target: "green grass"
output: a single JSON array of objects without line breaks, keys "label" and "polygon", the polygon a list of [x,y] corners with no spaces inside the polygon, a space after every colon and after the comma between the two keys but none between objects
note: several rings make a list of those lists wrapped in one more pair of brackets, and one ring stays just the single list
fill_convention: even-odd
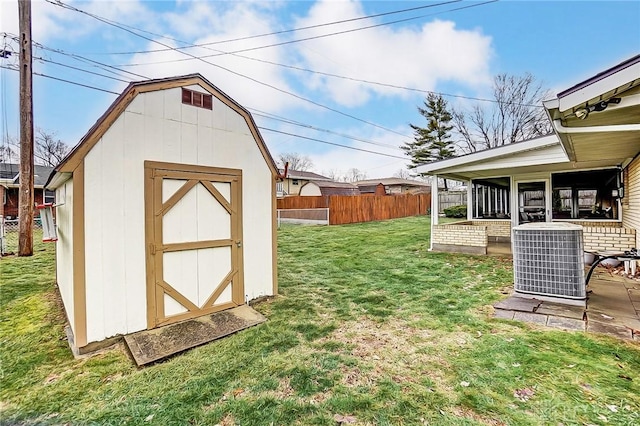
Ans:
[{"label": "green grass", "polygon": [[632,425],[640,423],[640,346],[602,336],[557,331],[491,318],[491,306],[513,282],[510,261],[502,258],[429,253],[428,217],[345,226],[317,227],[284,226],[279,232],[279,297],[255,307],[269,318],[268,322],[143,369],[136,369],[121,347],[84,360],[74,360],[64,339],[64,321],[55,286],[53,245],[38,244],[33,258],[8,258],[0,261],[0,423],[44,424],[273,425],[335,425],[334,415],[353,416],[359,424],[394,425],[432,424],[453,425],[503,424],[601,424]]}]

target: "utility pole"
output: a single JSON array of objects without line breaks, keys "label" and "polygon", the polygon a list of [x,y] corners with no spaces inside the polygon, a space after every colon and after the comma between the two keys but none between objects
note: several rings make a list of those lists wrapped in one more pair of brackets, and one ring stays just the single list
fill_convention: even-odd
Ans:
[{"label": "utility pole", "polygon": [[20,153],[19,200],[19,239],[18,256],[29,256],[33,255],[34,178],[34,149],[32,75],[32,46],[31,23],[31,0],[19,0],[18,5],[20,44],[20,56],[19,60],[20,72]]}]

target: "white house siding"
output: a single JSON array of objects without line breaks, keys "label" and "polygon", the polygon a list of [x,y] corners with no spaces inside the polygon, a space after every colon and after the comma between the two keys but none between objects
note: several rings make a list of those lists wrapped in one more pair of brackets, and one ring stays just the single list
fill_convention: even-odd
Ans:
[{"label": "white house siding", "polygon": [[635,247],[640,247],[640,235],[637,230],[640,229],[640,157],[636,157],[629,165],[626,170],[625,177],[625,192],[623,200],[623,226],[626,228],[631,228],[636,230],[636,238]]},{"label": "white house siding", "polygon": [[[134,332],[146,328],[146,290],[144,204],[144,161],[148,160],[237,169],[243,170],[243,235],[245,292],[249,300],[272,293],[272,175],[243,117],[214,97],[212,111],[181,104],[181,88],[139,94],[85,157],[85,192],[87,331],[88,342],[99,341],[114,335]],[[192,90],[206,91],[196,86],[190,86]]]},{"label": "white house siding", "polygon": [[56,222],[58,239],[56,243],[56,278],[60,293],[63,300],[72,330],[75,332],[74,315],[73,282],[73,253],[73,182],[71,178],[56,190],[56,201],[58,204],[56,208]]},{"label": "white house siding", "polygon": [[568,162],[566,155],[559,143],[558,144],[535,150],[527,151],[508,156],[501,157],[490,160],[468,165],[455,167],[455,171],[458,173],[476,171],[482,171],[491,170],[499,173],[499,169],[506,169],[536,165],[563,163]]}]

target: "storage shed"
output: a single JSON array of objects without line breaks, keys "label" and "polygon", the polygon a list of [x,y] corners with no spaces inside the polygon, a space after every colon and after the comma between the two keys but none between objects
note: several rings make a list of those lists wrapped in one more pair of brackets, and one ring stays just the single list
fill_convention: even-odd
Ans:
[{"label": "storage shed", "polygon": [[249,112],[199,74],[131,83],[113,103],[50,176],[46,187],[56,191],[57,213],[57,281],[73,336],[72,348],[86,352],[113,337],[197,317],[241,305],[252,299],[277,293],[275,190],[277,168]]}]

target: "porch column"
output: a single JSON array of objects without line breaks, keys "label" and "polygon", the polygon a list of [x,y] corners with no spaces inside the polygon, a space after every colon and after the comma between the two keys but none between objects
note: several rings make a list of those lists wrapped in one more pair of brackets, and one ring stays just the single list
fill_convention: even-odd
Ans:
[{"label": "porch column", "polygon": [[430,246],[429,251],[433,251],[433,237],[434,225],[438,225],[439,200],[438,185],[438,179],[437,175],[431,175],[431,217],[430,242]]},{"label": "porch column", "polygon": [[467,182],[467,220],[471,221],[473,218],[474,209],[473,200],[473,188],[472,181],[470,180],[468,181]]}]

